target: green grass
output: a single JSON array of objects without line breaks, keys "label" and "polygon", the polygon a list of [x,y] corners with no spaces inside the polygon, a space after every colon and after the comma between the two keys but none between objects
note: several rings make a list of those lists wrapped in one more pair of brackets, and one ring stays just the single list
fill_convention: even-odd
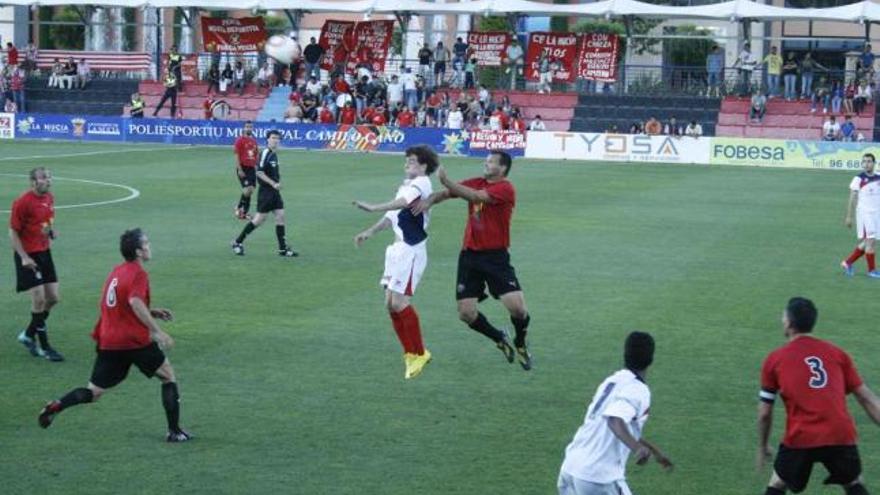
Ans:
[{"label": "green grass", "polygon": [[[783,343],[779,321],[784,302],[792,295],[811,296],[821,309],[817,336],[829,338],[850,351],[868,383],[877,384],[880,367],[875,358],[875,282],[864,277],[864,262],[853,280],[839,274],[838,261],[851,250],[854,235],[842,226],[849,174],[837,172],[710,167],[516,161],[511,177],[519,192],[510,250],[532,315],[531,343],[537,366],[530,374],[504,362],[492,345],[457,321],[454,297],[455,266],[466,213],[464,202],[441,204],[432,213],[429,266],[414,301],[434,360],[419,379],[404,383],[401,358],[378,285],[388,233],[354,250],[352,236],[378,219],[351,206],[352,199],[378,201],[390,198],[403,173],[401,156],[281,151],[289,238],[303,256],[293,260],[276,257],[272,228],[261,228],[248,239],[246,258],[232,256],[228,243],[243,226],[231,216],[237,197],[230,148],[135,146],[48,142],[1,142],[0,174],[22,174],[38,164],[53,168],[58,206],[107,200],[127,195],[122,189],[64,180],[74,178],[125,184],[142,191],[139,199],[114,205],[58,210],[55,254],[63,298],[49,320],[51,337],[68,362],[55,364],[29,357],[14,339],[28,314],[28,298],[14,293],[8,239],[0,241],[9,258],[0,265],[0,363],[3,395],[0,399],[0,474],[4,493],[67,493],[534,494],[552,494],[563,452],[600,380],[621,366],[623,337],[634,328],[653,332],[659,347],[649,377],[654,399],[646,433],[678,463],[669,475],[655,465],[628,468],[630,483],[637,494],[662,495],[762,493],[768,472],[755,472],[755,410],[759,368],[766,353]],[[133,225],[143,227],[151,237],[155,259],[149,265],[154,305],[172,307],[178,319],[164,326],[178,342],[170,354],[182,389],[182,423],[199,437],[188,445],[166,445],[159,385],[132,371],[127,380],[97,403],[66,411],[47,432],[38,428],[35,418],[44,402],[86,382],[95,352],[90,334],[104,277],[119,260],[118,235]],[[867,486],[880,487],[880,435],[861,410],[852,409],[859,425]],[[0,209],[28,186],[24,177],[0,175]],[[479,161],[444,158],[453,179],[480,174]],[[495,324],[510,326],[499,304],[487,301],[482,309]],[[825,493],[818,468],[807,494]],[[779,441],[783,418],[778,405],[773,439]]]}]

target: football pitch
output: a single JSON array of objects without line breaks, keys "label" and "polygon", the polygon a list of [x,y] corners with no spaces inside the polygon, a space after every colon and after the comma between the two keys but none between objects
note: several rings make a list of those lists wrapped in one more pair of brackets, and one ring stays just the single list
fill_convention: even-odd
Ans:
[{"label": "football pitch", "polygon": [[[562,455],[600,381],[622,366],[623,339],[634,328],[651,332],[658,344],[648,377],[653,407],[644,433],[677,463],[671,474],[654,464],[628,467],[629,486],[640,495],[762,494],[770,471],[756,471],[756,409],[760,364],[768,352],[784,343],[779,317],[789,296],[804,295],[820,308],[816,334],[849,350],[868,385],[880,389],[880,363],[876,359],[878,282],[866,277],[862,259],[852,280],[841,275],[838,264],[854,247],[854,233],[842,226],[851,172],[641,164],[608,164],[515,160],[510,177],[518,192],[510,251],[531,312],[530,345],[536,364],[531,373],[505,361],[493,344],[458,321],[454,300],[456,263],[466,216],[466,203],[452,200],[432,209],[428,268],[413,300],[433,359],[419,378],[404,382],[402,360],[378,283],[391,233],[382,232],[355,250],[353,236],[379,219],[350,205],[353,200],[389,201],[403,177],[403,156],[279,151],[289,241],[302,255],[294,259],[278,258],[271,222],[247,238],[247,256],[235,257],[228,246],[244,225],[231,214],[239,196],[231,148],[48,142],[1,142],[0,147],[0,207],[6,220],[10,202],[29,186],[25,175],[33,166],[48,165],[55,175],[57,241],[52,245],[63,299],[47,321],[53,344],[68,360],[59,364],[31,357],[14,339],[27,322],[29,298],[15,294],[11,248],[5,233],[0,243],[5,258],[0,265],[0,477],[3,493],[126,493],[467,494],[553,494]],[[96,403],[67,410],[44,432],[35,419],[43,403],[87,382],[95,354],[91,333],[104,278],[121,259],[117,241],[123,229],[141,226],[151,239],[154,260],[147,263],[154,306],[172,308],[176,321],[162,325],[177,341],[169,354],[181,388],[181,424],[198,438],[189,444],[166,444],[159,384],[132,370],[127,380]],[[880,490],[880,433],[852,399],[868,489]],[[481,160],[441,158],[453,180],[482,174]],[[489,300],[480,308],[495,325],[511,327],[500,303]],[[824,469],[817,466],[806,494],[839,493],[839,488],[823,488]],[[777,402],[773,443],[781,440],[784,407]],[[135,199],[101,205],[61,208],[123,199],[139,191]]]}]

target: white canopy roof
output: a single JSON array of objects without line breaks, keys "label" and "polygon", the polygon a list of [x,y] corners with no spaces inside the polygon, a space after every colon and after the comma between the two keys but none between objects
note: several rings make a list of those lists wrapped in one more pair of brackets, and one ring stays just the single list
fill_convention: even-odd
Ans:
[{"label": "white canopy roof", "polygon": [[419,0],[357,0],[341,1],[319,0],[0,0],[0,5],[26,6],[85,5],[99,5],[113,7],[191,7],[209,10],[235,10],[256,8],[270,10],[286,9],[320,13],[333,13],[388,14],[397,12],[421,15],[448,14],[503,15],[514,13],[531,16],[555,15],[589,17],[618,17],[630,15],[643,17],[662,18],[738,20],[742,19],[769,20],[818,20],[848,22],[880,21],[880,5],[867,0],[842,7],[801,9],[766,5],[748,0],[732,0],[710,5],[681,7],[650,4],[636,0],[604,0],[590,3],[568,4],[556,4],[525,0],[465,0],[455,3],[436,3]]}]

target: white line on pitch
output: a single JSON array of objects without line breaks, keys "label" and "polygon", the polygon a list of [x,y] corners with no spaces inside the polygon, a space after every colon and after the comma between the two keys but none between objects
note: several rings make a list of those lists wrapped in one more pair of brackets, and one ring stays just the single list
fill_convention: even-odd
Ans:
[{"label": "white line on pitch", "polygon": [[[33,155],[13,157],[8,157],[0,158],[0,161],[9,161],[35,159],[60,158],[82,156],[88,156],[108,154],[113,154],[133,152],[145,152],[168,150],[173,150],[178,151],[182,148],[171,146],[166,146],[159,148],[136,148],[134,147],[129,149],[96,151],[60,154],[48,155]],[[194,145],[188,148],[196,148]]]},{"label": "white line on pitch", "polygon": [[[71,181],[119,188],[129,191],[129,195],[123,198],[97,202],[69,205],[56,206],[55,209],[67,209],[97,206],[119,203],[135,199],[140,196],[140,191],[127,185],[117,184],[105,182],[83,179],[57,177],[53,177],[53,180]],[[21,177],[29,177],[25,174],[8,174],[0,173],[0,176]],[[0,210],[0,213],[10,213],[10,210]]]}]

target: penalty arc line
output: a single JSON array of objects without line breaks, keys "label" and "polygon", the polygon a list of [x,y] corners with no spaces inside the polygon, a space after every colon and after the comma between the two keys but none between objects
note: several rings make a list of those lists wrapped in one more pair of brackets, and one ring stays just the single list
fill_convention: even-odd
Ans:
[{"label": "penalty arc line", "polygon": [[[136,189],[126,185],[98,181],[83,179],[57,177],[53,177],[53,180],[70,181],[105,186],[123,189],[129,192],[128,196],[111,200],[70,205],[66,205],[56,206],[55,209],[67,209],[100,206],[124,202],[138,198],[140,195],[140,191]],[[25,174],[6,174],[0,173],[0,176],[17,177],[29,177]],[[10,210],[0,210],[0,213],[10,213]]]}]

